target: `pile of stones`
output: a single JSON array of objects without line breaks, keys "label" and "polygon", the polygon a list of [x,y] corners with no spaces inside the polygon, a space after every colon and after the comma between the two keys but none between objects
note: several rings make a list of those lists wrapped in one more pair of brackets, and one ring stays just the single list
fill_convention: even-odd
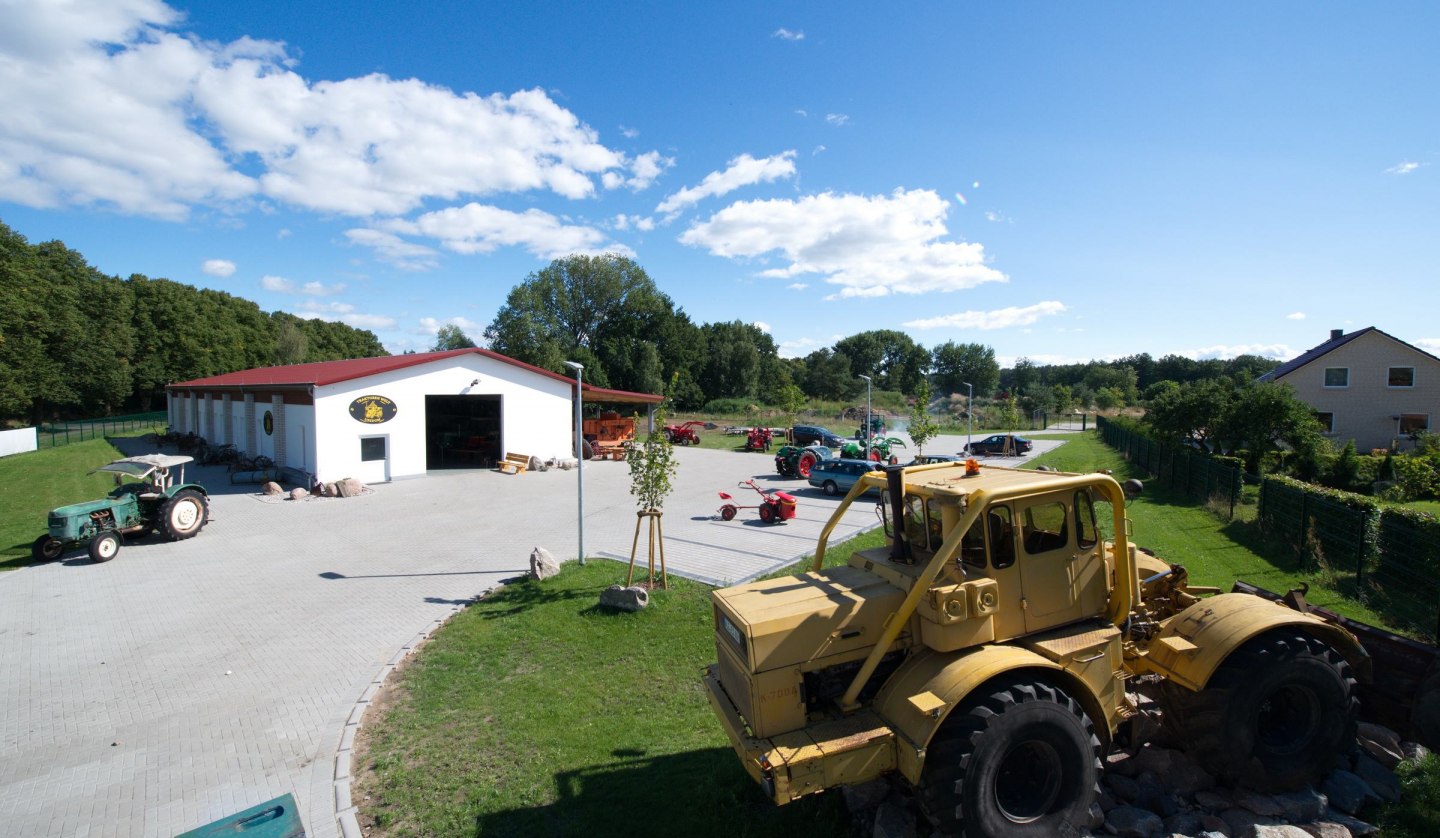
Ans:
[{"label": "pile of stones", "polygon": [[[1361,723],[1355,750],[1318,787],[1280,794],[1265,794],[1241,788],[1226,788],[1179,749],[1148,743],[1137,748],[1114,751],[1105,758],[1099,801],[1091,810],[1090,835],[1138,838],[1345,838],[1379,834],[1379,828],[1357,817],[1370,804],[1400,800],[1401,787],[1393,771],[1403,760],[1419,761],[1429,753],[1423,745],[1401,741],[1394,732],[1375,724]],[[843,790],[851,813],[877,838],[916,838],[933,834],[909,795],[883,779]]]}]

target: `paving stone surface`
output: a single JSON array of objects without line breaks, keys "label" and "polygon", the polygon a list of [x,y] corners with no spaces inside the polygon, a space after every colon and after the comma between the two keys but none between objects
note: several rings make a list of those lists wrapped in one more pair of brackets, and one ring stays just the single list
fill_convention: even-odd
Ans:
[{"label": "paving stone surface", "polygon": [[[311,837],[339,836],[349,808],[348,750],[358,709],[405,651],[468,601],[504,580],[526,573],[531,548],[544,545],[563,561],[576,553],[576,472],[556,470],[509,476],[487,471],[450,472],[379,486],[359,498],[293,500],[263,499],[257,486],[230,487],[221,470],[194,468],[190,476],[212,490],[211,518],[201,535],[184,542],[133,539],[107,564],[93,564],[80,550],[50,564],[0,574],[0,821],[9,835],[172,836],[291,791]],[[714,583],[751,579],[808,553],[838,500],[774,474],[771,456],[680,448],[677,488],[665,506],[666,563],[670,572]],[[628,559],[636,521],[624,463],[590,462],[584,468],[587,554]],[[719,492],[748,477],[799,496],[799,517],[783,526],[766,526],[748,509],[730,523],[718,520]],[[853,505],[832,537],[835,542],[876,525],[873,503]],[[942,438],[927,449],[950,451]]]}]

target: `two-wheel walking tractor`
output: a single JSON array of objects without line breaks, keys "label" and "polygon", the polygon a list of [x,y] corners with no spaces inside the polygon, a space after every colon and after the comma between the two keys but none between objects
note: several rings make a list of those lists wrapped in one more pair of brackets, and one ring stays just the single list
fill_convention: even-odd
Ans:
[{"label": "two-wheel walking tractor", "polygon": [[194,460],[189,456],[152,454],[116,460],[91,471],[114,475],[115,487],[104,498],[60,507],[48,513],[48,531],[32,543],[32,557],[38,561],[52,561],[73,547],[84,545],[91,559],[97,562],[108,562],[120,551],[122,536],[155,532],[172,541],[190,538],[199,533],[208,519],[208,492],[201,485],[185,482],[183,465]]},{"label": "two-wheel walking tractor", "polygon": [[723,521],[732,521],[740,509],[757,509],[760,520],[766,524],[778,523],[795,518],[797,503],[795,496],[779,491],[767,491],[758,486],[753,479],[739,482],[738,486],[751,488],[760,495],[762,501],[756,506],[740,505],[735,502],[735,498],[727,492],[718,492],[720,498],[725,501],[718,511]]}]

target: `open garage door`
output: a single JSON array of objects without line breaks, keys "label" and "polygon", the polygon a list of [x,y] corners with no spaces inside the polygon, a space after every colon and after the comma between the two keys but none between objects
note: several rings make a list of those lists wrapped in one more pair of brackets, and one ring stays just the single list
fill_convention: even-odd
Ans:
[{"label": "open garage door", "polygon": [[427,469],[490,468],[503,456],[501,433],[502,397],[498,395],[426,395],[426,423]]}]

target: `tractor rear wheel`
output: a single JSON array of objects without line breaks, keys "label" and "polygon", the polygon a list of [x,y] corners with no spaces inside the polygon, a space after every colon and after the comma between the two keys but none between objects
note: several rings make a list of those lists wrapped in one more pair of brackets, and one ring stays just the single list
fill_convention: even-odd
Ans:
[{"label": "tractor rear wheel", "polygon": [[1088,826],[1091,806],[1097,799],[1101,746],[1091,721],[1080,706],[1062,690],[1044,682],[1022,682],[1000,686],[982,697],[971,698],[949,717],[928,747],[920,797],[927,815],[943,833],[964,836],[1049,836],[1084,832]]},{"label": "tractor rear wheel", "polygon": [[1354,741],[1358,704],[1354,694],[1355,681],[1345,660],[1326,643],[1296,630],[1280,629],[1255,637],[1230,655],[1198,694],[1167,681],[1161,693],[1165,724],[1205,768],[1221,779],[1265,792],[1296,789],[1327,774]]},{"label": "tractor rear wheel", "polygon": [[818,456],[813,452],[807,451],[801,453],[797,462],[797,471],[800,477],[808,478],[814,465],[818,462]]},{"label": "tractor rear wheel", "polygon": [[48,534],[45,534],[36,539],[32,544],[32,558],[36,561],[52,561],[59,558],[64,553],[64,542],[55,539]]},{"label": "tractor rear wheel", "polygon": [[117,533],[107,530],[99,533],[90,540],[88,546],[88,554],[95,563],[102,563],[113,559],[120,549],[120,540]]},{"label": "tractor rear wheel", "polygon": [[172,541],[186,539],[194,536],[203,528],[208,516],[208,505],[204,495],[192,489],[185,489],[180,491],[161,505],[158,528],[165,538]]},{"label": "tractor rear wheel", "polygon": [[776,519],[776,513],[774,508],[770,504],[766,503],[761,505],[758,511],[760,520],[765,524],[773,523]]}]

